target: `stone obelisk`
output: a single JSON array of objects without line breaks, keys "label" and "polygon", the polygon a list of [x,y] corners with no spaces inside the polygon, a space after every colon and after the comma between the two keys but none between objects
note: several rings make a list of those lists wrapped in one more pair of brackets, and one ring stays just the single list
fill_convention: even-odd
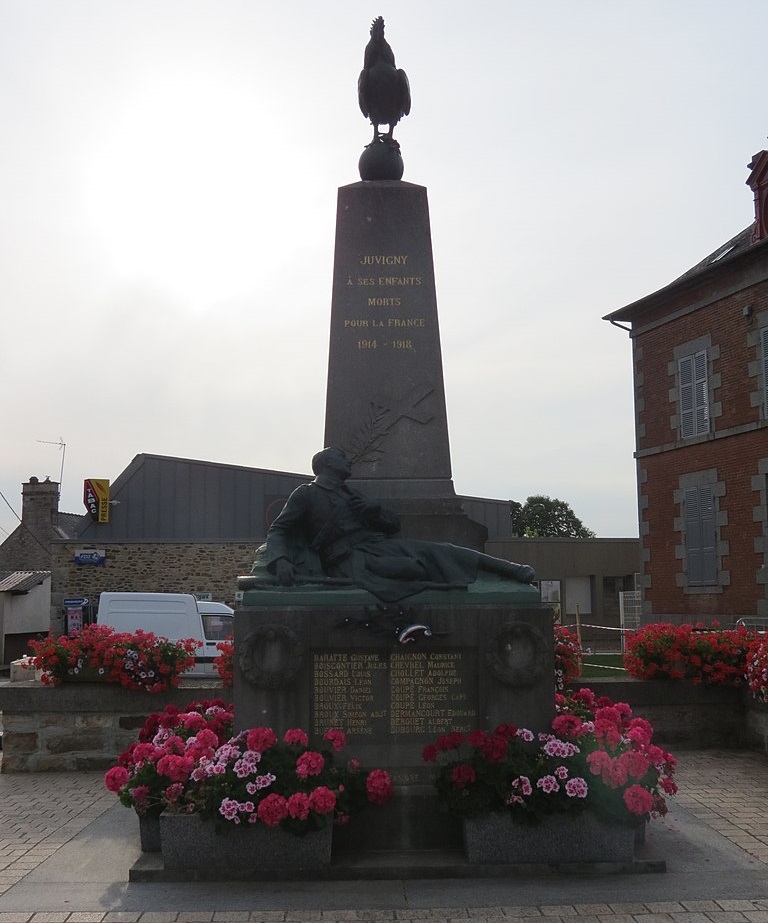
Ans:
[{"label": "stone obelisk", "polygon": [[[394,57],[375,20],[365,55],[365,65],[358,84],[361,109],[374,125],[374,137],[359,160],[361,181],[339,188],[338,195],[325,430],[325,445],[341,446],[353,462],[352,484],[371,497],[382,498],[400,510],[404,534],[482,548],[487,532],[463,514],[452,480],[427,188],[401,181],[403,168],[399,145],[392,137],[393,124],[410,111],[410,92],[404,72],[395,68]],[[380,135],[377,124],[390,124],[389,134]]]}]

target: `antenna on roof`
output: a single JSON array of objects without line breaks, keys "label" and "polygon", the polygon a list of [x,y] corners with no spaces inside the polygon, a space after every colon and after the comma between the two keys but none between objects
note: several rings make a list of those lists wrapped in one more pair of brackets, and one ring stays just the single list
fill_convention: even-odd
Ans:
[{"label": "antenna on roof", "polygon": [[59,441],[55,442],[43,440],[37,440],[37,443],[54,445],[58,446],[62,452],[59,486],[60,491],[61,491],[63,479],[64,464],[65,460],[66,444],[63,440],[63,437],[60,437]]}]

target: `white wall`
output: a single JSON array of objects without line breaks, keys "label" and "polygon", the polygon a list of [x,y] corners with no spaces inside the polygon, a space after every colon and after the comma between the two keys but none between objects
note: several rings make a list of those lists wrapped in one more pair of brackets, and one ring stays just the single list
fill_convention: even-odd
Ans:
[{"label": "white wall", "polygon": [[9,592],[0,593],[0,663],[5,663],[5,636],[10,634],[31,633],[47,633],[50,629],[50,609],[51,587],[50,577],[46,577],[42,583],[32,588],[26,593],[16,595]]}]

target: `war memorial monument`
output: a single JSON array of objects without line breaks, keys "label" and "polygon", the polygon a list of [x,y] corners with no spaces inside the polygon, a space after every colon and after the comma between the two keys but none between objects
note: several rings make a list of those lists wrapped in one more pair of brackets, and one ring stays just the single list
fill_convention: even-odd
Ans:
[{"label": "war memorial monument", "polygon": [[236,615],[234,697],[237,726],[305,727],[319,735],[332,726],[344,730],[362,763],[389,769],[398,794],[385,813],[334,834],[334,851],[395,851],[406,854],[460,846],[459,822],[439,812],[421,749],[438,735],[510,722],[533,729],[545,728],[552,716],[554,686],[552,612],[541,604],[532,569],[483,554],[484,529],[464,515],[452,481],[433,261],[426,187],[401,181],[404,160],[392,130],[411,107],[409,84],[384,36],[384,21],[373,22],[358,85],[360,108],[373,127],[373,137],[358,161],[361,180],[338,190],[324,445],[313,459],[314,481],[295,490],[272,525],[251,574],[239,579],[245,598]]}]

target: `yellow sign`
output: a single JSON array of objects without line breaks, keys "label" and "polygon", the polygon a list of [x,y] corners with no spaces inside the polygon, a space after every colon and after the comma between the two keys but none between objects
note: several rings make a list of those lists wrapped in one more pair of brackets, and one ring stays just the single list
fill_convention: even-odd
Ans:
[{"label": "yellow sign", "polygon": [[84,480],[84,503],[93,520],[100,523],[105,523],[109,522],[110,502],[110,481],[106,479],[96,479],[92,478]]}]

